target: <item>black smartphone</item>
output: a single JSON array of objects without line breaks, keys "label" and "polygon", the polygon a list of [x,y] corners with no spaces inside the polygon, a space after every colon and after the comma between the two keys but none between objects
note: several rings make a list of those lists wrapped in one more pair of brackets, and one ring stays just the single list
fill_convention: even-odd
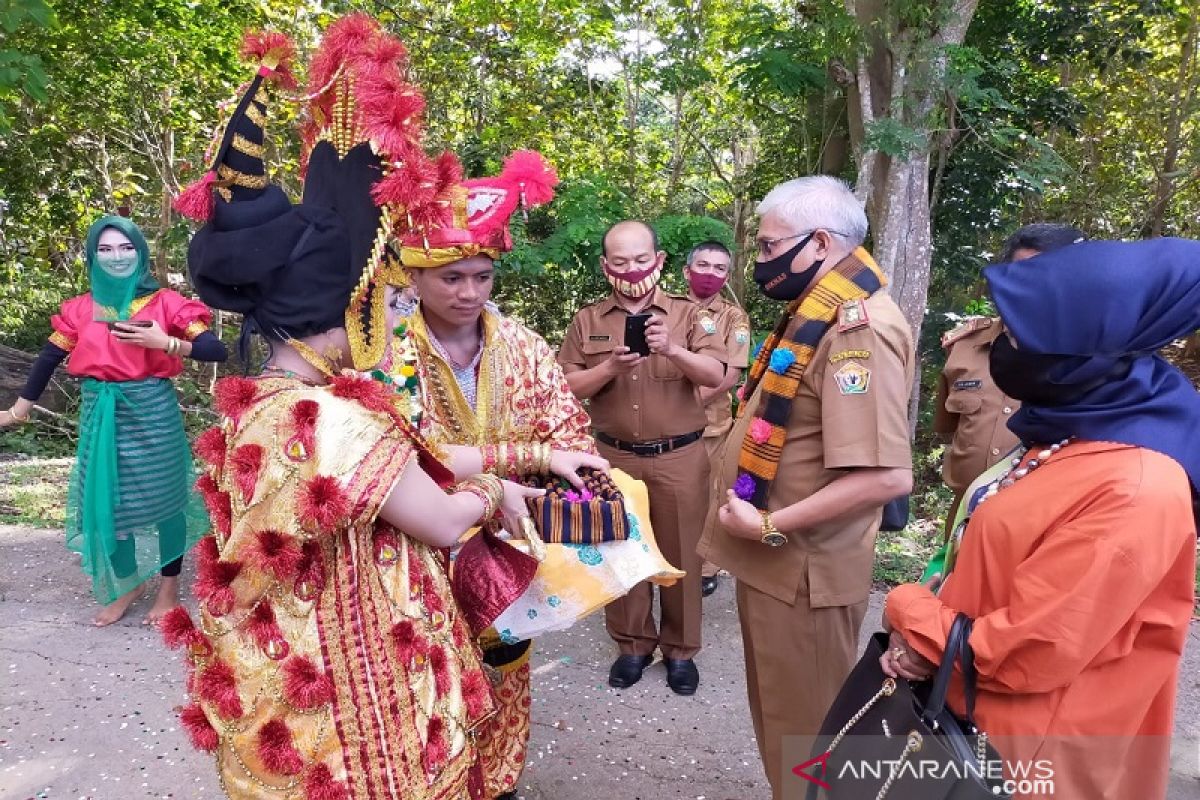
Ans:
[{"label": "black smartphone", "polygon": [[122,324],[142,328],[149,328],[154,323],[151,321],[135,320],[124,320],[122,321],[109,321],[105,323],[111,332],[111,330],[116,330],[115,326],[120,322]]},{"label": "black smartphone", "polygon": [[631,352],[644,356],[650,356],[650,351],[645,336],[646,326],[652,314],[646,313],[628,315],[625,322],[624,345],[629,348]]}]

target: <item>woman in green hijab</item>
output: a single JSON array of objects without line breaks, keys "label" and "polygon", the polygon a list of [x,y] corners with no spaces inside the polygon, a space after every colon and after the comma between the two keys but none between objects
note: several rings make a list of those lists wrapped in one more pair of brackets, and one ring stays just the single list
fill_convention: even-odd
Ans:
[{"label": "woman in green hijab", "polygon": [[79,446],[68,492],[66,544],[79,555],[96,597],[105,606],[94,619],[98,627],[118,621],[141,595],[145,581],[157,572],[162,575],[157,597],[144,622],[155,624],[177,603],[182,556],[209,527],[207,515],[193,488],[192,460],[172,379],[182,371],[184,357],[202,361],[225,361],[226,347],[208,329],[212,314],[206,306],[159,285],[150,272],[149,246],[137,226],[121,216],[105,216],[91,226],[84,245],[91,292],[63,302],[60,313],[51,319],[53,330],[12,409],[0,411],[0,427],[26,421],[57,366],[66,358],[68,373],[82,379]]}]

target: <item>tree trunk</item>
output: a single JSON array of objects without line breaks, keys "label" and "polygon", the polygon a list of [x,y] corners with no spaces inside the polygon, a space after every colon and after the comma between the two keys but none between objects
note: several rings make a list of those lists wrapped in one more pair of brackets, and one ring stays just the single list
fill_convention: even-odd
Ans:
[{"label": "tree trunk", "polygon": [[1176,189],[1176,180],[1182,173],[1177,168],[1178,158],[1181,147],[1181,129],[1183,120],[1191,113],[1197,87],[1195,79],[1195,63],[1199,22],[1194,15],[1190,21],[1186,39],[1181,46],[1180,62],[1177,81],[1173,95],[1177,101],[1170,104],[1165,137],[1165,150],[1161,167],[1158,171],[1154,200],[1147,223],[1143,230],[1143,236],[1158,237],[1163,235],[1165,218]]}]

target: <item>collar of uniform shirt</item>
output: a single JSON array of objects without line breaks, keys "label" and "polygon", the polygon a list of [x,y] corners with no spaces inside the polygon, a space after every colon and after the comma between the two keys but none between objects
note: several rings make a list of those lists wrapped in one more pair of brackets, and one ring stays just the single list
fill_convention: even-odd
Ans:
[{"label": "collar of uniform shirt", "polygon": [[[652,293],[653,295],[650,301],[639,313],[644,313],[651,309],[655,309],[664,315],[668,314],[664,300],[665,298],[665,293],[661,288],[656,286]],[[616,310],[620,310],[626,313],[631,313],[618,303],[615,293],[611,293],[608,297],[600,303],[598,310],[601,315],[607,314]]]}]

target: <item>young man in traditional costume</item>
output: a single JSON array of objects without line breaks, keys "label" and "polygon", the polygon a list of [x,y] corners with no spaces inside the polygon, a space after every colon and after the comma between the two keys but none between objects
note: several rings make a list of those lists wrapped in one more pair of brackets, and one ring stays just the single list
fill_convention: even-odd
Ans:
[{"label": "young man in traditional costume", "polygon": [[910,491],[911,467],[907,407],[915,360],[911,331],[898,307],[884,290],[886,279],[862,244],[867,231],[866,215],[847,185],[835,178],[820,176],[792,180],[773,189],[761,202],[754,280],[768,297],[789,302],[786,312],[754,360],[715,484],[726,502],[710,511],[699,553],[737,577],[737,596],[745,653],[748,691],[757,742],[775,800],[800,791],[801,783],[782,761],[785,735],[814,735],[856,658],[858,635],[870,591],[875,539],[885,502]]}]

